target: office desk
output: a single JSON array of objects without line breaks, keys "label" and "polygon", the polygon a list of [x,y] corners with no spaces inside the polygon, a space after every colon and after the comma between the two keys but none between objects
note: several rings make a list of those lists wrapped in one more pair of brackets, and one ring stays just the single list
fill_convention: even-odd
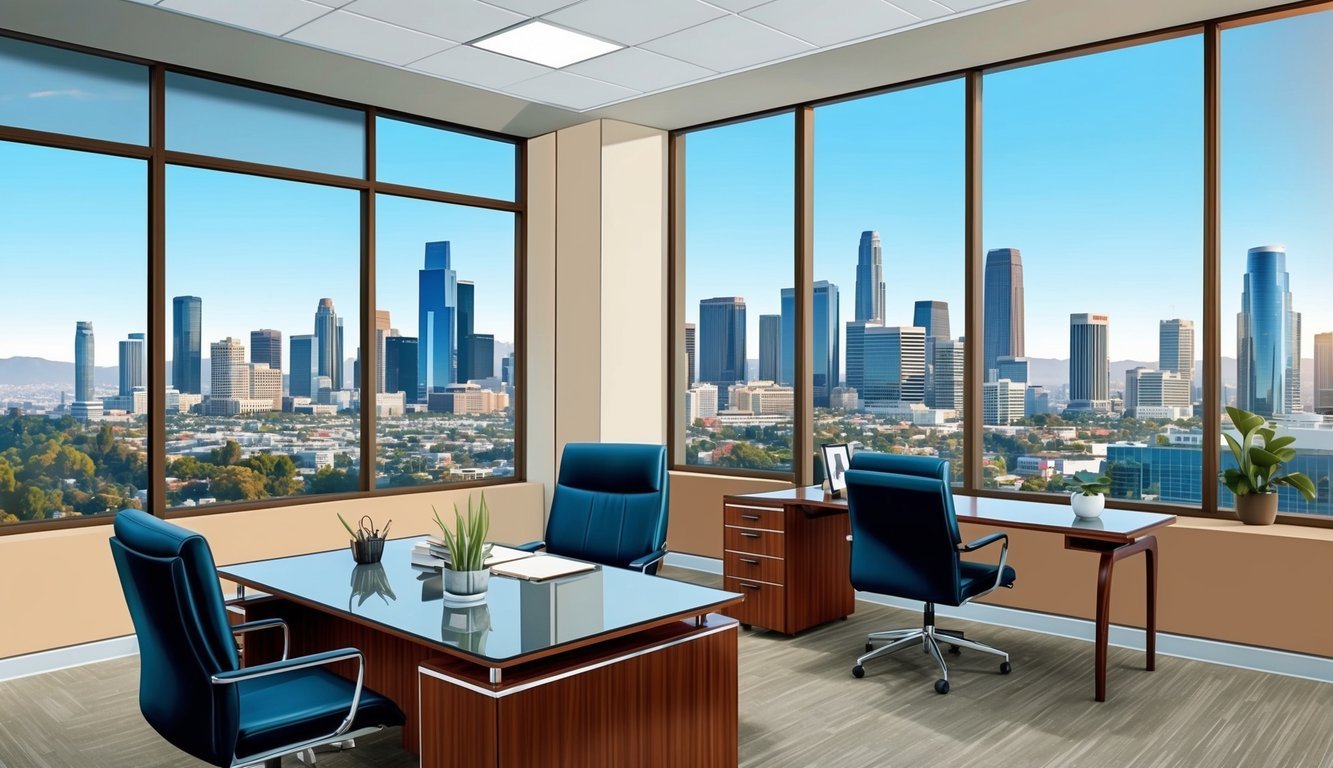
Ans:
[{"label": "office desk", "polygon": [[[403,732],[404,747],[420,754],[422,767],[525,766],[736,766],[738,761],[737,622],[711,613],[744,599],[740,595],[609,567],[545,582],[530,582],[492,575],[486,602],[471,607],[445,604],[439,578],[410,568],[411,539],[388,541],[381,564],[356,566],[347,549],[222,567],[221,577],[266,594],[241,601],[247,620],[279,616],[289,622],[293,656],[352,645],[365,653],[365,685],[394,700],[408,717]],[[281,639],[248,636],[244,659],[248,666],[280,656]],[[342,672],[354,677],[354,665]]]},{"label": "office desk", "polygon": [[[724,583],[730,590],[780,594],[786,606],[808,603],[826,608],[811,616],[818,624],[848,613],[831,593],[827,575],[801,577],[774,561],[802,552],[829,552],[849,525],[828,523],[821,526],[799,525],[793,530],[773,527],[846,513],[847,501],[828,496],[819,485],[771,492],[724,497]],[[1110,601],[1114,565],[1122,559],[1142,552],[1147,572],[1146,637],[1146,669],[1155,669],[1156,601],[1158,558],[1156,531],[1175,522],[1175,515],[1108,509],[1096,520],[1080,520],[1064,505],[959,495],[953,498],[958,521],[1004,528],[1040,531],[1064,536],[1066,549],[1096,553],[1099,557],[1097,586],[1094,672],[1096,701],[1105,701]],[[744,624],[755,623],[784,631],[792,631],[785,615],[777,627],[760,620],[772,620],[771,615],[759,613],[765,601],[751,599],[727,610]],[[843,536],[843,553],[839,558],[826,553],[821,559],[840,571],[840,589],[849,603],[853,597],[848,575],[850,555]],[[765,575],[785,571],[784,582],[765,581]]]}]

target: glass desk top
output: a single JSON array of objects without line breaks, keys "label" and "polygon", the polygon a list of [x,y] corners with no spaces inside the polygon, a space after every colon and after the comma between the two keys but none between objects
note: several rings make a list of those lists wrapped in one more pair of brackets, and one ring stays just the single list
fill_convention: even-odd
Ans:
[{"label": "glass desk top", "polygon": [[601,565],[594,571],[535,583],[492,574],[485,603],[456,607],[445,603],[440,573],[415,569],[410,565],[412,545],[423,537],[387,541],[380,564],[356,565],[347,549],[218,567],[221,576],[266,593],[289,598],[365,622],[369,622],[463,652],[481,663],[506,661],[576,641],[678,615],[703,614],[740,599],[738,594]]}]

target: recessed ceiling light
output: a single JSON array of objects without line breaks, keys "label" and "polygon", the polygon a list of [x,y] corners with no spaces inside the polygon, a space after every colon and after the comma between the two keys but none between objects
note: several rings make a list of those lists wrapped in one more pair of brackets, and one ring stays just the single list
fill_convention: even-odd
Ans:
[{"label": "recessed ceiling light", "polygon": [[471,44],[483,49],[557,69],[620,49],[624,46],[608,42],[540,21],[534,20],[476,41]]}]

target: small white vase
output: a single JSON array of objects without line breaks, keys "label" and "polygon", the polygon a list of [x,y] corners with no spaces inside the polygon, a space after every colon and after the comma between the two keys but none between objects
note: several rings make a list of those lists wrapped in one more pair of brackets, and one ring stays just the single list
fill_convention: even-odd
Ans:
[{"label": "small white vase", "polygon": [[1105,498],[1103,494],[1091,495],[1086,495],[1079,491],[1073,491],[1071,495],[1071,506],[1076,517],[1084,519],[1095,519],[1100,517],[1105,505]]}]

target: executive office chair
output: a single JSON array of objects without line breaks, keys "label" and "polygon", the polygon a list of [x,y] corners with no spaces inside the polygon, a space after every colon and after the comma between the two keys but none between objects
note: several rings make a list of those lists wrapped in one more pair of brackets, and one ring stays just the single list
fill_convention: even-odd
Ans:
[{"label": "executive office chair", "polygon": [[[1001,586],[1011,588],[1017,574],[1006,564],[1008,541],[1006,533],[995,533],[962,546],[952,501],[948,462],[936,458],[860,452],[853,457],[846,479],[852,536],[851,582],[859,590],[925,602],[923,627],[869,633],[865,654],[858,659],[851,673],[858,678],[865,676],[864,662],[921,643],[938,664],[941,674],[934,687],[939,694],[949,693],[948,668],[939,646],[940,640],[956,648],[968,648],[1002,657],[1001,674],[1011,672],[1008,653],[935,626],[935,603],[958,607]],[[998,566],[961,560],[960,555],[1003,541]],[[873,643],[885,641],[889,644],[876,648]]]},{"label": "executive office chair", "polygon": [[[142,715],[159,734],[176,747],[212,765],[228,768],[260,764],[272,768],[280,765],[282,755],[300,753],[322,745],[351,739],[403,723],[403,714],[393,702],[363,686],[364,658],[358,649],[348,648],[287,659],[287,625],[279,618],[229,626],[217,574],[209,546],[204,537],[134,509],[118,512],[110,545],[138,639],[141,671],[139,700]],[[280,627],[284,633],[283,660],[241,669],[234,634]],[[353,659],[359,664],[355,684],[319,667]]]},{"label": "executive office chair", "polygon": [[546,530],[546,540],[520,545],[520,549],[535,551],[544,547],[547,552],[655,574],[666,553],[666,535],[668,519],[668,478],[665,446],[649,444],[602,443],[570,443],[565,446]]}]

